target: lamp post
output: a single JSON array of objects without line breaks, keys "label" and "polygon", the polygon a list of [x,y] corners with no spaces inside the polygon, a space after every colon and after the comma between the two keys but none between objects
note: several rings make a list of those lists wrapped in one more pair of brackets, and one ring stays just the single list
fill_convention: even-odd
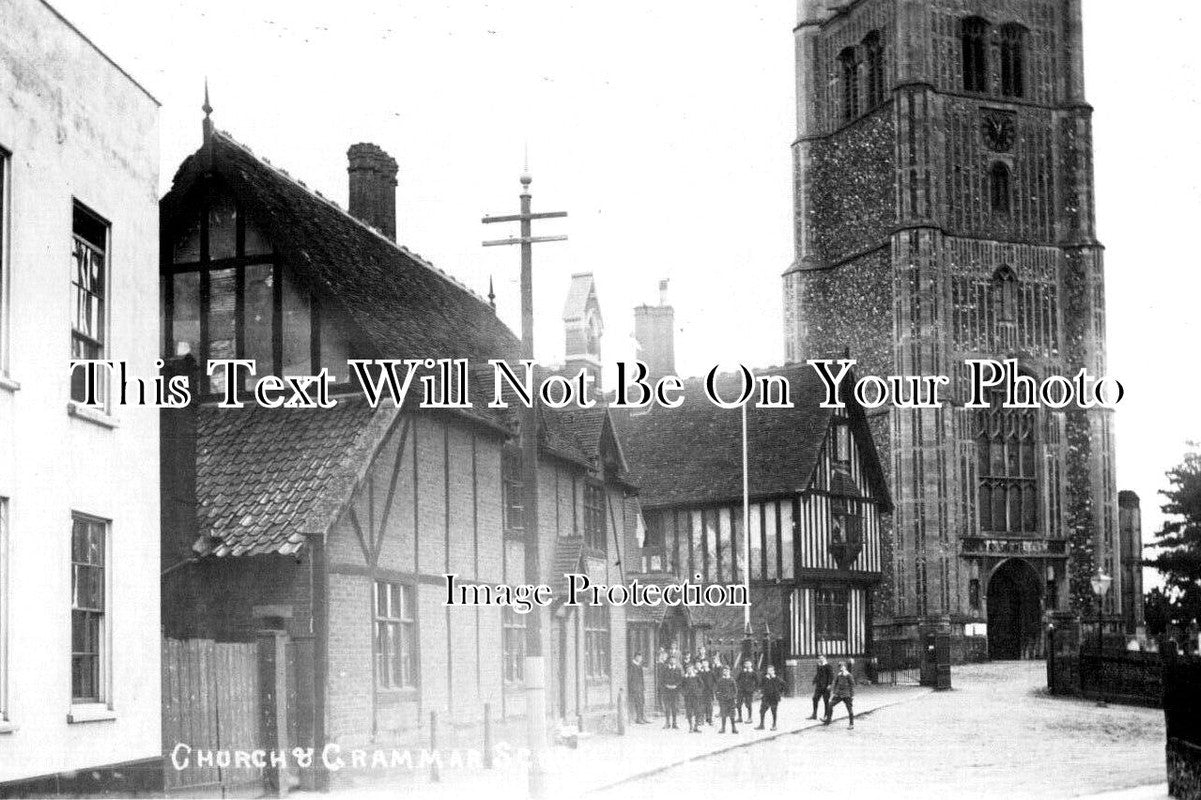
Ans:
[{"label": "lamp post", "polygon": [[1102,618],[1103,599],[1109,590],[1113,579],[1099,567],[1096,574],[1091,579],[1091,588],[1097,599],[1097,632],[1098,636],[1097,661],[1101,698],[1096,705],[1103,707],[1107,706],[1105,690],[1103,659],[1103,641]]}]

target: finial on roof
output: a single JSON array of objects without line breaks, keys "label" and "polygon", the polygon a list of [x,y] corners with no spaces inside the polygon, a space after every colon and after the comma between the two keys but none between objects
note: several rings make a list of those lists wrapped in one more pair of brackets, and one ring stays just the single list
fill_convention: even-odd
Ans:
[{"label": "finial on roof", "polygon": [[496,308],[495,299],[495,295],[492,275],[489,278],[489,289],[488,298],[490,306],[494,312]]},{"label": "finial on roof", "polygon": [[523,146],[523,153],[524,157],[523,164],[523,172],[520,178],[521,184],[528,189],[529,186],[532,180],[529,169],[528,146],[528,141]]},{"label": "finial on roof", "polygon": [[204,141],[208,142],[213,132],[213,123],[211,118],[212,108],[210,102],[208,82],[206,76],[204,82],[204,102],[202,106],[202,110],[205,115],[202,124],[202,130]]}]

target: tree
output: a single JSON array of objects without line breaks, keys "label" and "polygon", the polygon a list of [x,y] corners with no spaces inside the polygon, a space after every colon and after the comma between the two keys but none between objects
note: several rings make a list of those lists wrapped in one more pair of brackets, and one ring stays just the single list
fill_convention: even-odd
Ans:
[{"label": "tree", "polygon": [[1156,556],[1144,561],[1144,565],[1154,567],[1164,575],[1169,603],[1168,620],[1186,625],[1201,616],[1201,450],[1197,443],[1189,442],[1190,451],[1185,454],[1183,462],[1166,473],[1171,488],[1159,490],[1168,500],[1161,508],[1168,518],[1152,543],[1146,546],[1157,549]]},{"label": "tree", "polygon": [[1144,594],[1144,615],[1147,633],[1150,637],[1160,637],[1166,633],[1168,625],[1173,622],[1173,610],[1171,606],[1171,600],[1163,590],[1157,587]]}]

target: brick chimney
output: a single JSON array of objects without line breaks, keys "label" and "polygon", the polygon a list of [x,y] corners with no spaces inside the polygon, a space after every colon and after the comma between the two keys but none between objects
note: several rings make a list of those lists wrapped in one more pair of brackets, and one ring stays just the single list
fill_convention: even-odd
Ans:
[{"label": "brick chimney", "polygon": [[643,305],[635,308],[635,338],[639,346],[639,359],[647,364],[651,381],[656,380],[666,375],[675,375],[674,346],[674,309],[667,301],[667,281],[663,279],[660,283],[660,300],[658,306]]},{"label": "brick chimney", "polygon": [[398,167],[397,162],[377,145],[369,143],[357,143],[348,148],[349,200],[349,213],[361,221],[375,228],[390,239],[396,241],[396,191]]}]

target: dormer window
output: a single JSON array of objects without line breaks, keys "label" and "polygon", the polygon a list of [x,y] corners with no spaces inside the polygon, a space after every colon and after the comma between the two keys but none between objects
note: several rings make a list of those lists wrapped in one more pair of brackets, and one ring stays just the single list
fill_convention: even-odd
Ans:
[{"label": "dormer window", "polygon": [[963,86],[965,91],[982,93],[988,91],[987,39],[990,27],[988,21],[979,17],[968,17],[961,22],[961,39]]}]

